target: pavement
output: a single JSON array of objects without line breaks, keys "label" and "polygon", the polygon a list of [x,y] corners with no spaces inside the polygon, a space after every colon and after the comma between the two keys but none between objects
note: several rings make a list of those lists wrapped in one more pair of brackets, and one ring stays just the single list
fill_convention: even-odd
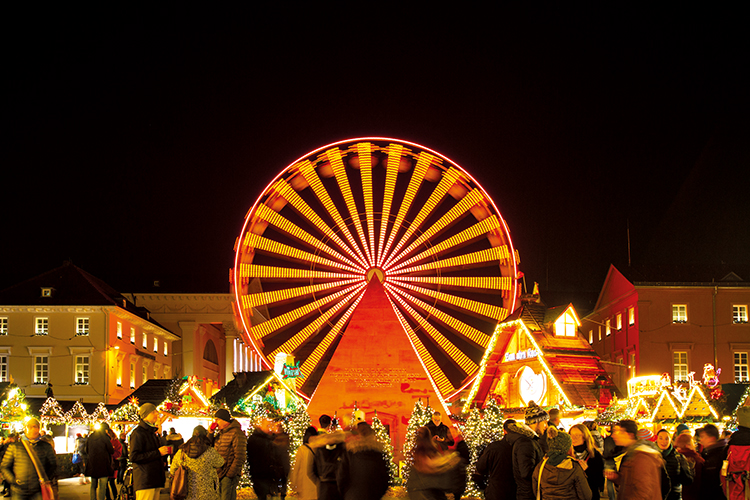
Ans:
[{"label": "pavement", "polygon": [[[59,479],[58,487],[60,500],[90,500],[90,484],[79,484],[79,478],[75,477],[73,478]],[[169,500],[169,491],[166,489],[161,489],[160,500]]]}]

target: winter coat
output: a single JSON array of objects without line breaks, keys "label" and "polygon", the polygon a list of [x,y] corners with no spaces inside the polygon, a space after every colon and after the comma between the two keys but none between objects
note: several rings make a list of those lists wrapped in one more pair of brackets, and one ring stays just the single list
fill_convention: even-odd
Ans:
[{"label": "winter coat", "polygon": [[86,445],[86,451],[88,458],[85,464],[85,476],[93,478],[109,477],[113,474],[112,461],[112,457],[114,450],[109,436],[103,431],[96,431],[89,436]]},{"label": "winter coat", "polygon": [[664,462],[660,452],[643,442],[637,442],[628,448],[618,471],[618,478],[614,481],[619,487],[617,496],[618,500],[662,500],[661,476]]},{"label": "winter coat", "polygon": [[313,467],[313,474],[319,482],[335,482],[340,460],[344,452],[344,444],[347,434],[341,431],[329,434],[323,434],[311,437],[308,443],[314,452]]},{"label": "winter coat", "polygon": [[136,428],[132,432],[130,440],[130,460],[133,464],[133,485],[134,491],[157,488],[163,488],[166,480],[162,456],[159,451],[161,444],[156,428],[141,420]]},{"label": "winter coat", "polygon": [[542,461],[543,455],[539,440],[539,436],[526,425],[518,423],[508,425],[508,436],[512,433],[520,435],[516,437],[512,452],[512,464],[513,474],[516,484],[518,500],[534,500],[535,496],[531,485],[533,472],[537,465]]},{"label": "winter coat", "polygon": [[85,461],[87,458],[86,449],[86,445],[88,438],[86,437],[80,437],[76,439],[75,452],[79,454]]},{"label": "winter coat", "polygon": [[215,449],[197,440],[191,439],[177,451],[172,461],[170,472],[174,473],[177,468],[184,465],[188,470],[187,475],[188,487],[186,500],[219,500],[219,478],[216,470],[224,464],[224,460]]},{"label": "winter coat", "polygon": [[746,498],[746,495],[750,494],[750,473],[747,472],[750,468],[750,427],[739,426],[737,430],[730,436],[727,449],[727,457],[728,463],[727,476],[722,478],[724,485],[724,491],[729,500],[737,500]]},{"label": "winter coat", "polygon": [[700,500],[700,492],[699,492],[702,467],[704,460],[701,455],[694,450],[687,448],[677,450],[686,458],[686,464],[690,470],[690,474],[693,479],[692,484],[684,484],[682,490],[682,500]]},{"label": "winter coat", "polygon": [[247,440],[247,458],[250,468],[250,475],[254,482],[263,481],[275,481],[284,479],[288,476],[290,468],[288,454],[286,448],[277,442],[274,434],[266,433],[256,428]]},{"label": "winter coat", "polygon": [[435,440],[435,444],[443,451],[449,447],[454,445],[454,438],[453,438],[449,427],[442,423],[437,426],[431,421],[426,424],[426,426],[430,431],[433,438],[437,436],[445,441],[439,441]]},{"label": "winter coat", "polygon": [[[592,495],[586,476],[581,466],[570,458],[566,458],[559,464],[554,466],[547,462],[543,462],[537,465],[532,475],[532,486],[535,499],[540,483],[539,477],[541,473],[541,498],[545,500],[590,500]],[[542,470],[542,463],[545,464]]]},{"label": "winter coat", "polygon": [[233,478],[242,474],[242,469],[246,459],[246,437],[238,421],[233,418],[227,427],[217,433],[214,442],[214,446],[219,454],[225,461],[223,465],[218,471],[218,476],[220,480],[224,477]]},{"label": "winter coat", "polygon": [[366,437],[359,436],[347,442],[336,475],[336,482],[344,500],[380,500],[387,491],[390,478],[387,460],[383,447],[374,434]]},{"label": "winter coat", "polygon": [[512,456],[513,444],[521,435],[517,433],[510,433],[502,439],[489,444],[478,460],[476,467],[476,473],[485,477],[487,486],[484,492],[486,500],[510,500],[516,498],[516,486],[513,475]]},{"label": "winter coat", "polygon": [[[23,496],[28,496],[41,492],[40,480],[33,463],[23,444],[20,440],[27,438],[19,437],[19,442],[10,444],[3,458],[0,468],[5,479],[10,484],[13,491]],[[34,450],[49,480],[55,480],[57,476],[57,465],[55,452],[50,444],[41,439],[34,443],[27,440]]]},{"label": "winter coat", "polygon": [[297,491],[297,497],[301,500],[316,500],[318,496],[317,491],[317,485],[318,481],[313,472],[313,467],[315,455],[311,447],[307,444],[304,444],[297,449],[294,468],[291,473],[290,480],[292,487]]},{"label": "winter coat", "polygon": [[600,491],[604,486],[604,459],[597,449],[594,449],[594,455],[590,456],[587,449],[582,453],[580,454],[576,452],[576,458],[585,461],[587,467],[584,471],[587,479],[588,484],[592,492],[591,499],[598,500],[600,497]]},{"label": "winter coat", "polygon": [[680,500],[682,496],[683,485],[688,485],[692,483],[693,479],[692,472],[684,456],[677,452],[671,444],[668,449],[662,451],[662,456],[665,461],[666,472],[670,480],[671,488],[666,500]]},{"label": "winter coat", "polygon": [[702,468],[701,475],[701,482],[699,488],[701,498],[721,499],[725,498],[722,488],[720,475],[723,462],[727,458],[726,440],[718,440],[717,442],[703,450],[701,454],[705,461]]}]

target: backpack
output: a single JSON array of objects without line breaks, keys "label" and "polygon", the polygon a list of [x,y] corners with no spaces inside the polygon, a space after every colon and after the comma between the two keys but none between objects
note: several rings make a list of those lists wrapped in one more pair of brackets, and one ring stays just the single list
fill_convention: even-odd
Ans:
[{"label": "backpack", "polygon": [[722,480],[726,497],[729,500],[746,500],[750,499],[750,446],[746,445],[730,445],[728,449],[726,476],[722,475]]}]

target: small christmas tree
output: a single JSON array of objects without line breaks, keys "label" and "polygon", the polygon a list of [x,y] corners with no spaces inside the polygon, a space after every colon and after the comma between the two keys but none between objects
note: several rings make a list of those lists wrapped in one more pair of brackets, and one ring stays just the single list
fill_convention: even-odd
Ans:
[{"label": "small christmas tree", "polygon": [[421,427],[427,424],[430,420],[432,412],[430,407],[424,405],[420,398],[416,402],[407,426],[403,448],[403,453],[405,464],[403,474],[404,482],[408,477],[409,470],[413,460],[413,452],[416,441],[416,431]]},{"label": "small christmas tree", "polygon": [[465,424],[463,431],[463,435],[470,450],[470,462],[466,468],[467,479],[466,496],[478,497],[481,493],[479,489],[471,479],[472,475],[476,469],[476,464],[483,451],[489,444],[502,438],[503,432],[503,416],[495,400],[491,398],[483,412],[476,408],[471,410]]},{"label": "small christmas tree", "polygon": [[387,429],[380,420],[377,415],[377,410],[372,420],[372,428],[375,433],[377,440],[383,445],[390,476],[390,485],[400,485],[400,479],[398,475],[398,467],[394,460],[394,456],[392,442]]},{"label": "small christmas tree", "polygon": [[5,422],[22,421],[27,414],[28,405],[27,405],[24,391],[19,388],[14,384],[8,386],[5,398],[0,405],[0,421]]},{"label": "small christmas tree", "polygon": [[307,428],[311,425],[311,421],[305,407],[301,404],[295,403],[290,403],[294,405],[294,409],[284,418],[283,425],[285,431],[289,437],[289,445],[290,463],[293,467],[295,460],[297,451],[303,443],[304,433]]}]

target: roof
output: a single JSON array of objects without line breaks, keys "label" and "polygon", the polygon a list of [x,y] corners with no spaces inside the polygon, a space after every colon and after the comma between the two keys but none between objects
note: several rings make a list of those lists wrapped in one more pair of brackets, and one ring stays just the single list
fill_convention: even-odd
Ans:
[{"label": "roof", "polygon": [[256,389],[275,373],[267,369],[267,371],[247,372],[240,372],[234,373],[234,378],[209,399],[213,402],[218,402],[224,400],[229,408],[234,408],[238,402],[246,396],[250,392]]},{"label": "roof", "polygon": [[165,394],[173,379],[150,379],[144,383],[116,405],[112,409],[117,409],[128,403],[132,397],[136,397],[140,405],[146,403],[151,403],[157,406],[165,400]]},{"label": "roof", "polygon": [[[26,397],[26,402],[28,406],[29,413],[33,415],[39,415],[42,407],[47,398],[45,397]],[[78,400],[57,400],[64,413],[69,412]],[[91,414],[96,411],[99,403],[81,403],[88,414]]]}]

